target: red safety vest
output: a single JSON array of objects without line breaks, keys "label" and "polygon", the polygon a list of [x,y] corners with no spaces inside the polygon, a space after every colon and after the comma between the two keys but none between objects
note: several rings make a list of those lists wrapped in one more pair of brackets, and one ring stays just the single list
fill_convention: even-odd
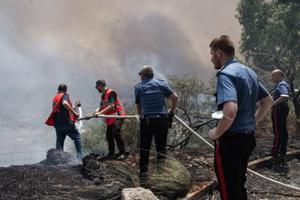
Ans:
[{"label": "red safety vest", "polygon": [[[108,112],[103,113],[106,115],[119,115],[123,116],[125,115],[125,111],[123,106],[117,95],[116,94],[116,98],[114,104],[114,109]],[[105,91],[105,95],[101,97],[100,111],[104,109],[108,106],[110,105],[109,100],[110,93],[114,91],[113,90],[109,88]],[[113,124],[116,120],[116,118],[106,118],[105,121],[107,125],[109,125]]]},{"label": "red safety vest", "polygon": [[[52,111],[46,121],[45,124],[50,126],[54,126],[54,118],[55,114],[60,112],[60,107],[63,96],[67,93],[59,93],[55,95],[52,101],[53,102],[52,105]],[[75,122],[76,121],[76,117],[69,111],[69,119]],[[72,104],[70,99],[69,97],[68,103],[72,106]]]}]

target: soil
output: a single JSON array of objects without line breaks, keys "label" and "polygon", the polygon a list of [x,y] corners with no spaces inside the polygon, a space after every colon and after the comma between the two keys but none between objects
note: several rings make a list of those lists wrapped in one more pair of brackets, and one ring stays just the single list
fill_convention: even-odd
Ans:
[{"label": "soil", "polygon": [[[51,156],[48,155],[46,160],[34,165],[28,165],[4,167],[0,168],[0,199],[63,199],[120,199],[121,195],[121,190],[126,187],[134,187],[138,186],[137,172],[138,160],[138,155],[132,152],[127,159],[122,161],[111,161],[95,162],[93,157],[89,156],[84,160],[83,165],[77,163],[66,154]],[[192,148],[170,151],[169,156],[175,157],[181,161],[190,173],[192,178],[193,186],[190,192],[194,192],[200,189],[205,184],[216,179],[213,167],[213,151],[204,144],[196,148]],[[300,199],[300,192],[290,190],[264,180],[248,173],[248,180],[246,184],[250,199]],[[288,184],[300,186],[299,171],[300,161],[296,159],[287,163],[287,166],[273,166],[271,169],[266,167],[258,170],[258,172]],[[267,156],[271,148],[273,138],[271,134],[257,134],[257,146],[251,157],[251,160]],[[289,141],[289,150],[300,149],[300,144],[298,139],[292,137]],[[212,194],[204,196],[202,199],[219,199],[218,191],[214,190]],[[120,165],[124,170],[115,171]],[[154,163],[154,157],[152,156],[150,162]],[[55,160],[58,156],[59,160]]]}]

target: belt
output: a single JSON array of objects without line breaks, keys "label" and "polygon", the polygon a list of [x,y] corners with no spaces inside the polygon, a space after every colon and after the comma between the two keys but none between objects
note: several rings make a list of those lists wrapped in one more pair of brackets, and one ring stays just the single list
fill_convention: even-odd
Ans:
[{"label": "belt", "polygon": [[255,133],[255,131],[253,130],[249,131],[242,131],[238,132],[230,131],[226,131],[224,134],[224,136],[247,136],[254,135]]},{"label": "belt", "polygon": [[154,114],[152,115],[143,115],[141,116],[141,120],[148,119],[167,119],[168,117],[168,115],[164,114]]}]

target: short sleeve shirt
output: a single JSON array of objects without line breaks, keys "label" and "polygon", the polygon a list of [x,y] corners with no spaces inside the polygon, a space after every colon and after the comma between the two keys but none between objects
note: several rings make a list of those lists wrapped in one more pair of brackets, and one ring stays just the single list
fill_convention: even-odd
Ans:
[{"label": "short sleeve shirt", "polygon": [[217,105],[219,110],[223,110],[223,104],[230,101],[235,101],[238,105],[238,109],[234,122],[228,130],[234,132],[238,132],[251,131],[255,130],[255,120],[256,102],[269,95],[268,91],[266,89],[258,80],[257,76],[254,71],[236,61],[231,60],[230,62],[226,63],[224,67],[217,73]]},{"label": "short sleeve shirt", "polygon": [[67,127],[71,125],[70,123],[71,121],[69,119],[69,111],[65,109],[65,107],[61,104],[65,101],[69,101],[69,97],[68,94],[65,94],[62,98],[60,105],[60,110],[54,117],[54,126],[58,128],[59,127]]},{"label": "short sleeve shirt", "polygon": [[163,115],[167,114],[167,110],[165,100],[166,97],[170,97],[173,93],[173,92],[169,85],[166,81],[162,80],[154,79],[146,79],[141,82],[135,86],[135,102],[141,106],[141,114],[146,116],[149,115]]},{"label": "short sleeve shirt", "polygon": [[275,87],[275,89],[273,93],[273,99],[274,101],[278,99],[279,97],[284,96],[289,97],[289,87],[288,83],[284,82],[286,81],[282,81],[278,83]]},{"label": "short sleeve shirt", "polygon": [[[109,96],[109,103],[114,103],[116,99],[117,94],[113,91],[112,91]],[[105,95],[105,93],[102,94],[102,99],[104,99]]]}]

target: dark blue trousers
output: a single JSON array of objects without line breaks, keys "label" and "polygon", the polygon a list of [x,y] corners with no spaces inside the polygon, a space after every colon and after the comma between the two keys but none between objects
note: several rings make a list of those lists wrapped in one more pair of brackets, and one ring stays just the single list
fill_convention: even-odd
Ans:
[{"label": "dark blue trousers", "polygon": [[74,142],[76,148],[77,156],[78,159],[81,159],[83,155],[83,153],[81,141],[80,134],[78,130],[75,125],[69,125],[71,126],[59,127],[55,127],[57,139],[56,137],[56,149],[64,150],[64,143],[66,136],[69,136]]}]

